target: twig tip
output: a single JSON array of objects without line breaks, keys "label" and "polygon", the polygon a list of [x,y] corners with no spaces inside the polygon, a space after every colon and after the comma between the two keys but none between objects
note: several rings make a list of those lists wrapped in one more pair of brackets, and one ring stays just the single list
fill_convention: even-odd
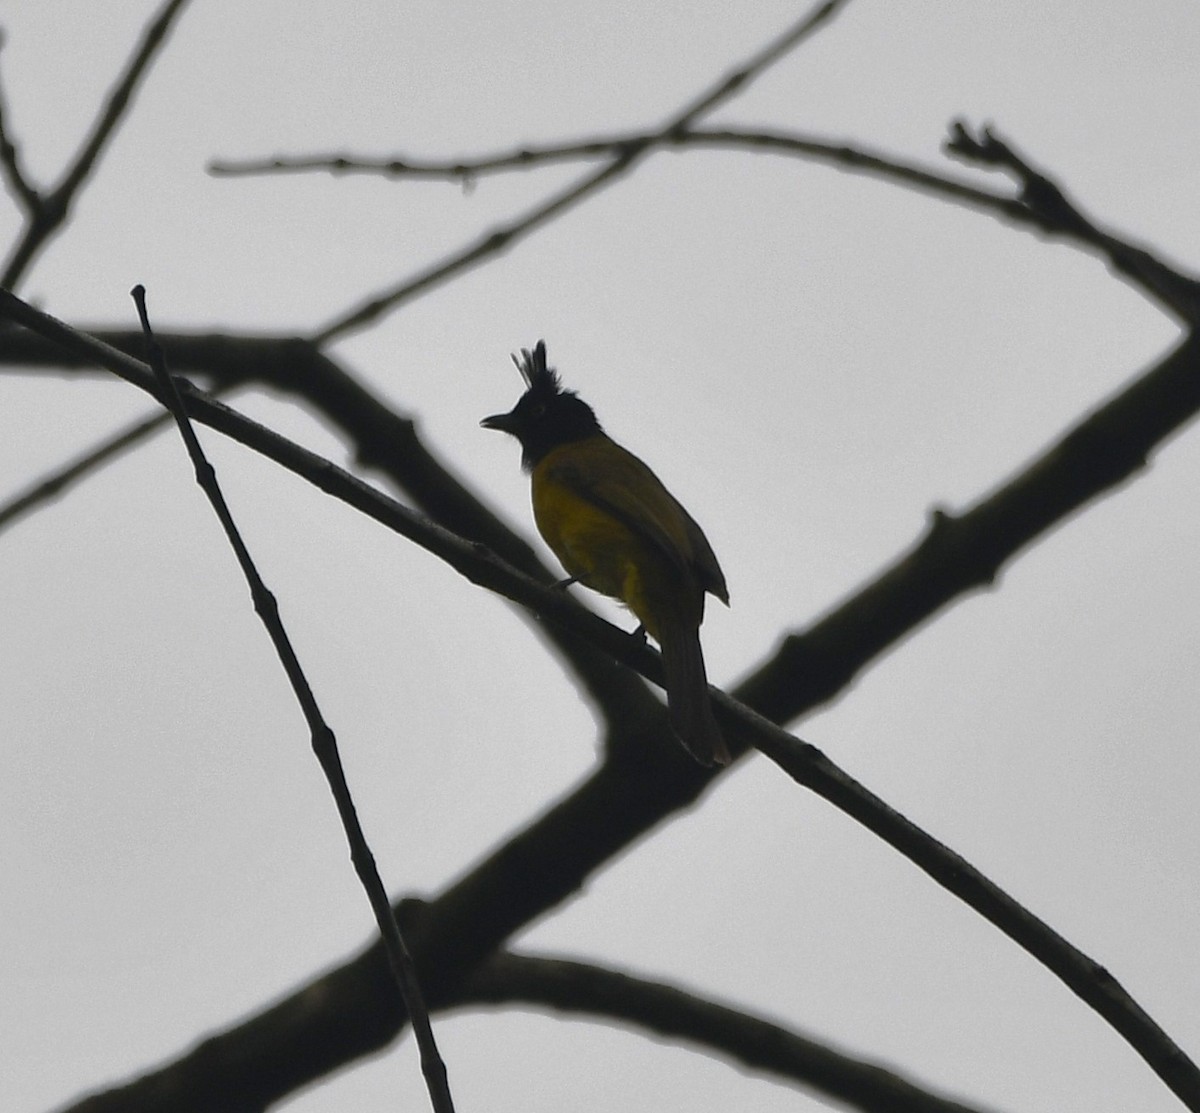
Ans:
[{"label": "twig tip", "polygon": [[139,282],[131,289],[130,294],[135,303],[143,332],[146,337],[153,340],[152,332],[148,316],[146,300],[146,287]]}]

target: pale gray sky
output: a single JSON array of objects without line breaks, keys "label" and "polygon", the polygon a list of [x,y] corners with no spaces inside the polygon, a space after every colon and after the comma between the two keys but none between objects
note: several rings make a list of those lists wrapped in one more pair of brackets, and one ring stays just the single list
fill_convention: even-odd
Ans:
[{"label": "pale gray sky", "polygon": [[[648,460],[705,527],[727,573],[733,608],[713,607],[703,633],[712,681],[728,685],[914,541],[932,505],[968,506],[1171,344],[1178,328],[1091,257],[931,199],[796,161],[732,153],[658,154],[627,180],[506,255],[335,346],[337,357],[420,422],[421,432],[475,489],[532,534],[516,445],[477,426],[520,392],[507,353],[538,339],[616,437]],[[176,438],[164,436],[0,537],[0,667],[7,727],[0,797],[1,1108],[35,1113],[167,1058],[360,947],[372,927],[298,712]],[[218,181],[204,173],[209,159],[335,150],[450,157],[658,123],[798,17],[794,4],[421,3],[207,0],[188,9],[64,236],[45,253],[19,292],[78,325],[134,323],[128,288],[144,282],[158,326],[307,332],[527,206],[580,171],[563,167],[457,186],[318,176]],[[1184,1048],[1200,1054],[1200,835],[1196,815],[1200,437],[1192,429],[1167,445],[1144,476],[1022,555],[991,593],[969,598],[887,656],[833,707],[796,729],[1107,967]],[[1167,1112],[1179,1104],[1126,1044],[1042,967],[864,831],[756,757],[522,941],[663,976],[769,1014],[986,1106],[1039,1113]],[[436,561],[211,432],[204,439],[338,736],[369,837],[391,891],[434,893],[587,771],[595,749],[590,714],[523,620]],[[837,21],[714,118],[814,133],[949,167],[938,150],[952,117],[993,122],[1105,224],[1190,266],[1200,262],[1198,8],[1185,0],[980,4],[853,0]],[[686,1050],[592,1025],[504,1012],[437,1023],[460,1111],[818,1109],[816,1100]],[[1,68],[11,124],[35,176],[54,179],[155,5],[146,0],[6,0]],[[0,381],[0,498],[149,406],[124,383],[4,376]],[[409,1041],[287,1104],[296,1113],[425,1107],[414,1048]],[[333,437],[268,397],[238,405],[342,462]],[[9,203],[0,207],[0,243],[19,228]]]}]

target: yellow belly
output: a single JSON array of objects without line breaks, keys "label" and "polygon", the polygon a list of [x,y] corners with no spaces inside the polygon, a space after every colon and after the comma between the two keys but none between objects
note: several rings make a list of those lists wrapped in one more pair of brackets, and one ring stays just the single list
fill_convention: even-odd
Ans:
[{"label": "yellow belly", "polygon": [[533,504],[535,520],[541,534],[567,572],[588,587],[625,603],[652,636],[658,638],[658,622],[647,600],[647,584],[667,573],[662,558],[624,524],[611,515],[588,502],[573,491],[542,476],[535,470],[533,478]]}]

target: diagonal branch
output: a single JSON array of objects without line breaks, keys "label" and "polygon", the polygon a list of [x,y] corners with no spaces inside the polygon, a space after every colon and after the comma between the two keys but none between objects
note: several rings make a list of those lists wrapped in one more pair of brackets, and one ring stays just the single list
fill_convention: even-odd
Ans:
[{"label": "diagonal branch", "polygon": [[66,221],[74,199],[95,168],[101,155],[125,115],[137,88],[187,0],[166,0],[158,15],[149,24],[122,74],[110,92],[90,132],[57,186],[45,194],[39,193],[19,170],[11,134],[0,138],[0,147],[6,151],[3,160],[10,178],[15,177],[19,183],[17,190],[28,213],[27,223],[0,274],[0,287],[12,289],[38,253]]},{"label": "diagonal branch", "polygon": [[1063,236],[1094,248],[1107,257],[1116,271],[1126,276],[1192,325],[1200,325],[1200,281],[1180,274],[1144,249],[1129,244],[1102,230],[1073,203],[1059,186],[1031,165],[991,129],[986,127],[973,136],[962,121],[955,121],[945,147],[947,152],[973,164],[1007,170],[1016,178],[1020,190],[1015,202],[1026,220],[1049,233]]},{"label": "diagonal branch", "polygon": [[[1200,409],[1200,339],[1189,337],[1178,349],[1076,428],[1006,487],[957,519],[940,514],[926,543],[843,610],[853,618],[846,630],[846,613],[823,620],[832,659],[849,678],[873,656],[953,598],[992,579],[1000,567],[1043,530],[1138,470],[1152,447]],[[645,741],[607,762],[579,789],[438,898],[412,946],[432,996],[498,948],[513,932],[572,893],[590,873],[629,841],[703,792],[716,774],[696,767],[682,773],[683,756]],[[1200,1112],[1200,1071],[1111,976],[964,861],[836,767],[824,754],[774,726],[829,695],[818,684],[836,674],[814,670],[816,688],[797,681],[794,659],[803,639],[790,639],[773,663],[739,688],[737,695],[752,702],[758,713],[713,689],[714,702],[735,754],[755,745],[797,780],[858,820],[1031,953],[1112,1025],[1189,1108]],[[468,578],[575,630],[658,684],[662,681],[659,656],[558,593],[504,565],[485,550],[441,529],[326,462],[192,389],[185,396],[189,413],[289,468],[441,557]],[[329,1029],[331,1015],[312,1018],[305,990],[299,999],[288,1000],[242,1027],[259,1047],[279,1014],[300,1008],[305,1044],[317,1034],[324,1052],[318,1057],[292,1049],[290,1084],[302,1084],[343,1054],[360,1054],[376,1045],[348,1042],[352,1033]],[[92,358],[141,389],[158,390],[144,367],[0,291],[0,317],[7,317]],[[789,711],[763,684],[764,674],[783,667],[790,701],[802,690],[806,703]],[[351,977],[340,993],[353,992],[377,958],[375,948],[326,978]],[[390,1007],[373,1016],[366,1039],[385,1042],[403,1023]],[[1124,438],[1114,436],[1122,410],[1131,421]],[[339,989],[324,983],[319,999],[337,997]]]},{"label": "diagonal branch", "polygon": [[638,150],[615,159],[598,172],[589,175],[511,220],[493,227],[469,244],[437,262],[409,276],[397,285],[362,302],[318,330],[311,338],[314,344],[323,345],[370,324],[406,303],[443,284],[489,257],[500,255],[517,242],[577,205],[626,173],[643,152]]},{"label": "diagonal branch", "polygon": [[413,1026],[420,1052],[421,1067],[435,1113],[455,1113],[445,1066],[439,1054],[413,960],[390,904],[348,786],[334,733],[323,715],[282,620],[276,598],[264,582],[238,528],[216,476],[189,419],[177,384],[167,368],[164,352],[153,333],[147,311],[144,286],[138,285],[132,290],[148,348],[148,359],[157,384],[176,424],[194,468],[195,477],[214,510],[251,592],[255,610],[270,638],[310,730],[312,748],[328,781],[349,846],[352,862],[372,908],[396,986]]},{"label": "diagonal branch", "polygon": [[60,496],[70,487],[82,481],[111,460],[138,445],[169,424],[170,416],[159,412],[129,426],[108,437],[90,450],[67,462],[0,505],[0,532],[19,519]]},{"label": "diagonal branch", "polygon": [[1153,452],[1200,412],[1200,337],[1189,333],[1176,348],[1088,414],[1004,484],[959,515],[935,509],[925,536],[864,586],[805,631],[787,636],[776,655],[738,685],[738,695],[776,721],[787,721],[842,691],[879,653],[900,640],[950,602],[968,591],[992,586],[1006,562],[1095,499],[1125,484],[1146,467]]},{"label": "diagonal branch", "polygon": [[639,160],[665,139],[688,126],[748,85],[761,73],[831,20],[849,0],[828,0],[744,63],[680,110],[658,131],[642,142],[624,147],[601,169],[590,174],[515,219],[494,228],[469,245],[384,292],[374,296],[328,324],[312,336],[313,343],[323,344],[368,324],[424,292],[439,285],[490,256],[502,253],[515,243],[627,173]]},{"label": "diagonal branch", "polygon": [[[7,121],[8,110],[2,87],[0,90],[0,172],[9,190],[28,216],[33,216],[41,202],[41,198],[23,166],[18,145],[10,133]],[[0,32],[0,51],[6,41]]]},{"label": "diagonal branch", "polygon": [[[552,583],[556,578],[527,543],[494,514],[473,491],[423,444],[410,417],[395,412],[343,367],[307,341],[289,337],[172,333],[162,335],[178,371],[200,375],[215,384],[214,393],[255,384],[295,396],[315,409],[344,436],[357,463],[382,472],[432,518],[455,533],[484,543],[507,561],[541,582]],[[534,628],[554,645],[585,694],[604,718],[606,742],[615,746],[627,735],[630,724],[662,716],[662,705],[640,679],[565,627],[539,623]],[[72,353],[22,329],[0,331],[0,365],[95,368],[95,360],[84,353]],[[140,333],[121,330],[93,334],[102,342],[131,355],[142,350]],[[15,511],[27,508],[28,491]]]},{"label": "diagonal branch", "polygon": [[474,969],[446,1002],[436,1002],[434,1008],[528,1005],[571,1015],[583,1015],[640,1028],[656,1036],[685,1041],[735,1060],[743,1068],[769,1073],[867,1113],[984,1113],[981,1107],[942,1097],[885,1067],[838,1051],[825,1043],[755,1015],[695,995],[680,988],[590,963],[499,951]]}]

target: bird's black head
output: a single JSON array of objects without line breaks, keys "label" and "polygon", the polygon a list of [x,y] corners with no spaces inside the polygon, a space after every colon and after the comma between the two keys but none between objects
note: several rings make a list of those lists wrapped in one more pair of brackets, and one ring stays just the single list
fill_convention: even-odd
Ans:
[{"label": "bird's black head", "polygon": [[522,466],[530,470],[555,447],[591,436],[602,431],[592,409],[573,392],[562,389],[557,373],[547,366],[545,343],[539,340],[533,350],[522,349],[520,357],[514,355],[513,360],[526,382],[528,388],[509,413],[487,417],[480,423],[483,427],[507,432],[518,439],[522,447]]}]

